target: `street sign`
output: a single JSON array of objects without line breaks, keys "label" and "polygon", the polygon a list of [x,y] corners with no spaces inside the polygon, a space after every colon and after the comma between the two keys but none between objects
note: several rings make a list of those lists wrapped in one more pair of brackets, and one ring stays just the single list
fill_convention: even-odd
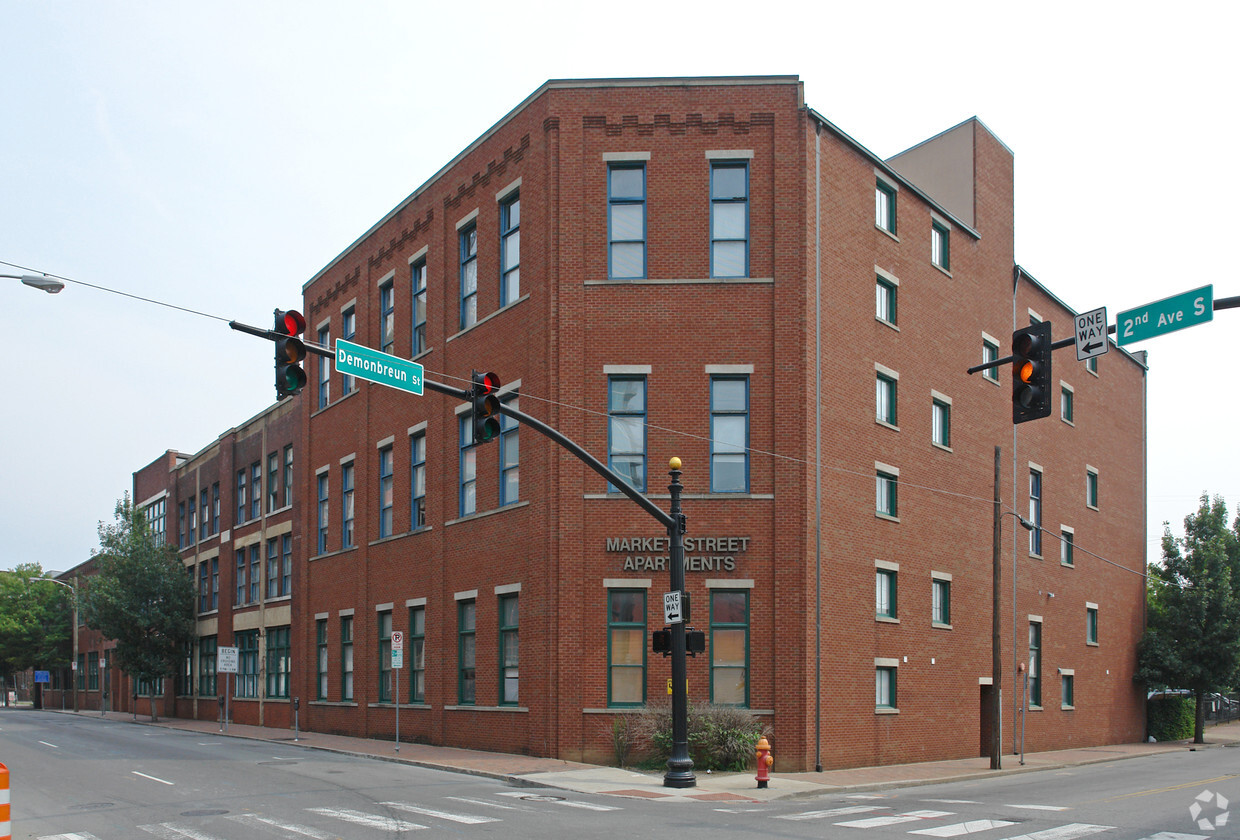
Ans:
[{"label": "street sign", "polygon": [[678,589],[677,591],[665,593],[664,596],[665,624],[677,624],[682,622],[681,593]]},{"label": "street sign", "polygon": [[1088,312],[1080,314],[1075,317],[1075,344],[1077,361],[1083,361],[1107,353],[1109,349],[1109,342],[1107,338],[1108,324],[1107,326],[1106,306]]},{"label": "street sign", "polygon": [[1121,346],[1213,320],[1213,293],[1212,284],[1203,287],[1119,313],[1117,317],[1117,343]]},{"label": "street sign", "polygon": [[335,367],[338,372],[418,395],[423,395],[423,365],[344,340],[337,339],[335,349]]},{"label": "street sign", "polygon": [[35,683],[41,683],[45,684],[50,683],[50,671],[41,671],[35,670]]},{"label": "street sign", "polygon": [[236,646],[230,647],[221,646],[217,648],[217,673],[230,674],[234,674],[238,673],[239,650]]},{"label": "street sign", "polygon": [[391,654],[391,665],[392,669],[399,669],[403,668],[403,649],[393,647]]},{"label": "street sign", "polygon": [[403,631],[391,631],[391,649],[395,651],[403,649]]}]

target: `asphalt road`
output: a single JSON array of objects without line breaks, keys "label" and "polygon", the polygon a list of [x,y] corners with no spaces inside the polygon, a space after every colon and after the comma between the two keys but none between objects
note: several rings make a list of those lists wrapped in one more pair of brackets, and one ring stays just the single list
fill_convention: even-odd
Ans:
[{"label": "asphalt road", "polygon": [[[967,837],[977,840],[1076,840],[1198,840],[1240,837],[1240,750],[1219,748],[951,784],[765,803],[658,802],[507,785],[501,781],[307,749],[292,744],[261,742],[24,710],[0,715],[0,760],[10,767],[15,840],[246,840],[269,838],[374,840],[411,837],[666,838],[689,840],[724,837],[817,838],[872,840]],[[1235,822],[1224,821],[1235,802]]]}]

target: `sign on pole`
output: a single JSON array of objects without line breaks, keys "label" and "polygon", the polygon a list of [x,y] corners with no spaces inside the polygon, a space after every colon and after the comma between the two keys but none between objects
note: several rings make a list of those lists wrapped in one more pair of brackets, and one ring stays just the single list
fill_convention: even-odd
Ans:
[{"label": "sign on pole", "polygon": [[403,650],[403,631],[391,631],[391,646],[392,650]]},{"label": "sign on pole", "polygon": [[217,673],[230,674],[234,674],[238,673],[239,650],[238,647],[229,647],[221,646],[217,648]]},{"label": "sign on pole", "polygon": [[1107,326],[1106,306],[1091,311],[1077,315],[1074,322],[1075,328],[1075,344],[1077,361],[1083,361],[1107,353],[1109,349],[1109,342],[1107,338],[1108,324]]},{"label": "sign on pole", "polygon": [[681,591],[677,590],[664,594],[665,624],[677,624],[682,622]]},{"label": "sign on pole", "polygon": [[1212,284],[1122,312],[1117,315],[1117,343],[1121,346],[1210,321],[1213,316],[1213,293]]},{"label": "sign on pole", "polygon": [[418,395],[423,395],[423,365],[350,342],[338,339],[335,346],[335,367],[338,372]]},{"label": "sign on pole", "polygon": [[391,651],[391,668],[398,670],[403,668],[403,649],[397,648],[393,648]]},{"label": "sign on pole", "polygon": [[43,671],[35,670],[35,683],[41,683],[46,684],[51,682],[50,677],[50,671]]}]

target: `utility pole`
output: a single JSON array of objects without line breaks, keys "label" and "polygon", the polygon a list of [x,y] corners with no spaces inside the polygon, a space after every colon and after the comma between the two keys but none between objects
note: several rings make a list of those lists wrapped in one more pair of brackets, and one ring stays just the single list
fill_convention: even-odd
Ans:
[{"label": "utility pole", "polygon": [[1001,769],[1001,722],[1002,716],[1001,701],[1002,668],[1001,645],[1000,593],[1001,575],[1001,530],[1002,517],[1000,487],[1000,477],[1001,447],[994,446],[994,497],[992,559],[992,685],[990,714],[990,769],[995,770]]}]

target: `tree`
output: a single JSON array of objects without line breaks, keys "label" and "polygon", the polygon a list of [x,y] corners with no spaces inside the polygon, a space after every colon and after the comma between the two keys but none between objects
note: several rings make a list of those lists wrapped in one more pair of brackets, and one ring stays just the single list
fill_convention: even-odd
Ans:
[{"label": "tree", "polygon": [[1150,563],[1147,593],[1147,628],[1138,650],[1137,678],[1149,685],[1192,690],[1196,700],[1194,743],[1203,743],[1205,699],[1208,693],[1232,686],[1240,674],[1240,515],[1229,530],[1224,499],[1202,495],[1198,511],[1185,517],[1185,537],[1175,539],[1165,525],[1161,563]]},{"label": "tree", "polygon": [[[0,572],[0,681],[6,687],[12,684],[12,674],[30,668],[51,668],[65,665],[71,660],[71,634],[72,596],[69,590],[48,580],[48,576],[37,563],[19,564],[13,571]],[[7,705],[7,690],[3,694]]]},{"label": "tree", "polygon": [[[175,549],[157,543],[142,511],[132,506],[127,495],[116,504],[114,524],[99,523],[100,548],[94,555],[97,572],[85,582],[83,602],[85,623],[116,641],[113,659],[132,679],[152,681],[174,676],[184,655],[184,649],[195,637],[194,590]],[[151,695],[151,717],[156,718],[155,697]]]}]

